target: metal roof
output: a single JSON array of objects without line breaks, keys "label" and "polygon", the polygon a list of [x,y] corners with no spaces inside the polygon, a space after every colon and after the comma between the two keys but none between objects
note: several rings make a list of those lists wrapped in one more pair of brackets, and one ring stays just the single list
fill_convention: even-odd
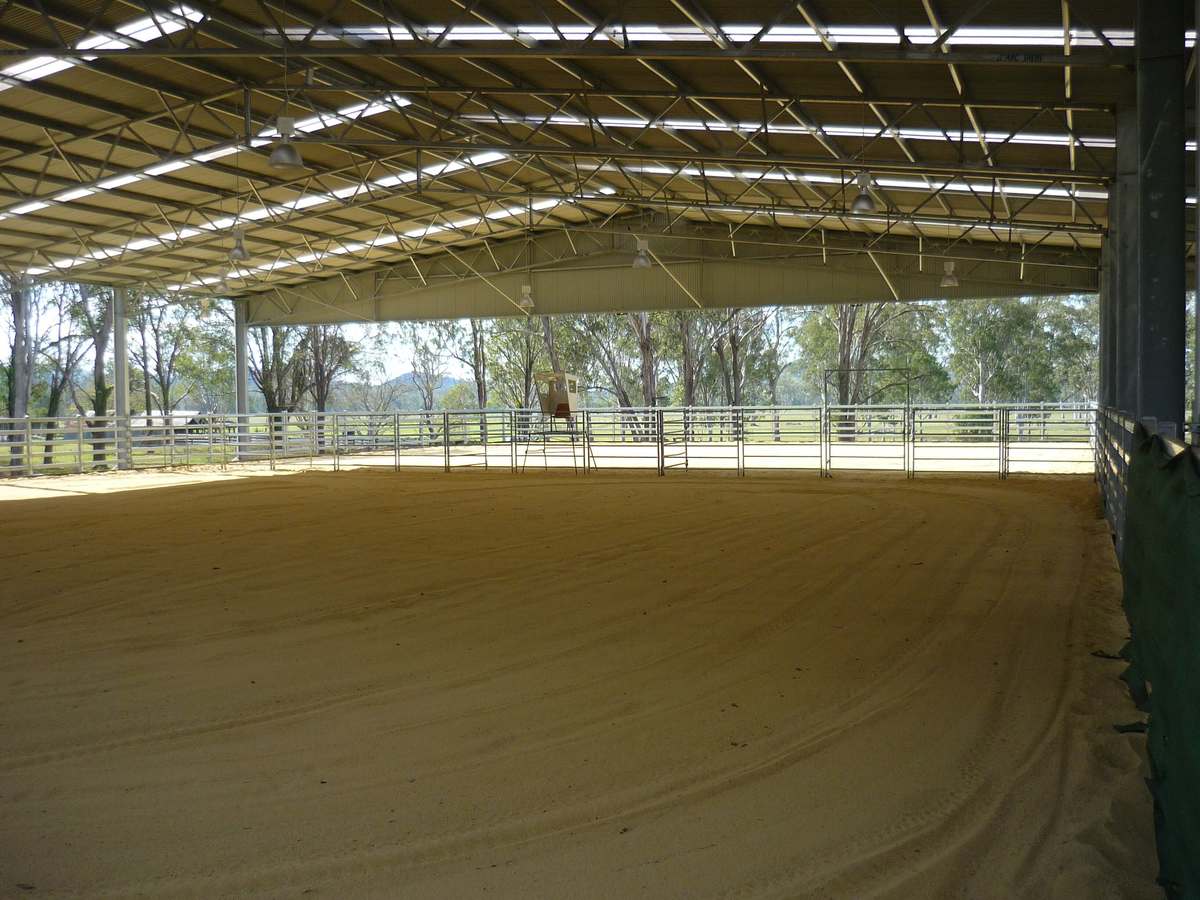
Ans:
[{"label": "metal roof", "polygon": [[[655,216],[660,230],[691,227],[760,234],[812,250],[830,242],[850,253],[906,242],[931,257],[954,257],[970,245],[1018,263],[1035,252],[1040,266],[1096,266],[1115,163],[1115,108],[1131,93],[1133,2],[930,0],[765,3],[700,0],[449,2],[441,0],[105,2],[18,0],[0,8],[0,264],[7,272],[236,297],[402,265],[409,275],[453,259],[452,251],[486,252],[491,243],[544,231],[619,227]],[[279,116],[294,118],[304,169],[278,170],[268,164]],[[851,212],[861,173],[866,173],[877,210]],[[250,259],[230,265],[232,231],[242,230]]]}]

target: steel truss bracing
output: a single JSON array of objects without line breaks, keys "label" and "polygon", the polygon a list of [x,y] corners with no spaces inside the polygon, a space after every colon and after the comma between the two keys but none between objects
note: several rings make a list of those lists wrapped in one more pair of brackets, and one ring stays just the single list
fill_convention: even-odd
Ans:
[{"label": "steel truss bracing", "polygon": [[[736,295],[740,306],[757,306],[796,302],[860,302],[925,299],[937,296],[992,297],[1096,291],[1096,253],[1049,246],[1023,248],[999,242],[972,242],[956,238],[920,240],[899,233],[866,236],[823,229],[766,226],[720,227],[658,214],[626,219],[603,226],[592,224],[543,230],[533,235],[489,240],[365,272],[316,278],[298,287],[276,285],[239,303],[251,325],[535,315],[722,306],[725,297]],[[653,271],[630,267],[640,240],[648,242],[654,263]],[[946,264],[956,265],[962,286],[951,291],[940,286]],[[532,306],[520,302],[525,286],[531,289]]]},{"label": "steel truss bracing", "polygon": [[[915,1],[885,17],[875,3],[741,3],[735,17],[707,0],[652,3],[627,22],[620,3],[452,3],[115,0],[100,7],[77,0],[14,0],[0,11],[0,266],[13,273],[149,286],[160,291],[250,295],[360,271],[423,265],[531,231],[601,227],[654,213],[679,227],[695,222],[736,232],[751,226],[855,238],[864,254],[894,236],[914,240],[930,255],[939,244],[998,244],[1079,254],[1076,263],[1089,266],[1107,224],[1108,191],[1114,172],[1115,110],[1130,92],[1132,4],[1068,2],[1012,14],[999,3]],[[281,114],[296,120],[304,169],[278,171],[267,164]],[[233,229],[243,232],[250,259],[231,267],[228,252]],[[864,172],[875,207],[869,214],[850,210]]]}]

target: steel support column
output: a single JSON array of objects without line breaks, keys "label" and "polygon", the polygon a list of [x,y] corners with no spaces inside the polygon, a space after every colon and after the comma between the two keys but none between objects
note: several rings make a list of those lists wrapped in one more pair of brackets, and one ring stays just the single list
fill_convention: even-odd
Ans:
[{"label": "steel support column", "polygon": [[[1196,206],[1196,226],[1194,250],[1194,303],[1193,314],[1195,319],[1194,340],[1192,351],[1192,393],[1190,418],[1194,445],[1200,446],[1200,201]],[[1192,82],[1196,90],[1195,117],[1196,138],[1200,140],[1200,77],[1193,73]],[[1200,194],[1200,151],[1194,154],[1196,191]],[[1200,24],[1200,0],[1196,0],[1194,21]]]},{"label": "steel support column", "polygon": [[1112,264],[1114,347],[1113,405],[1130,414],[1136,413],[1138,390],[1138,245],[1137,237],[1138,177],[1137,114],[1132,102],[1119,106],[1116,117],[1117,145],[1117,177],[1110,190],[1109,215]]},{"label": "steel support column", "polygon": [[118,467],[125,470],[132,467],[131,432],[129,426],[129,367],[127,342],[128,324],[128,288],[119,286],[114,288],[113,309],[114,412],[118,420],[114,432],[117,448]]},{"label": "steel support column", "polygon": [[1115,348],[1115,274],[1113,244],[1110,234],[1102,243],[1098,303],[1099,308],[1098,383],[1097,399],[1100,405],[1105,407],[1112,406],[1114,401]]},{"label": "steel support column", "polygon": [[1184,362],[1186,307],[1185,249],[1184,0],[1139,1],[1136,30],[1139,170],[1138,215],[1139,273],[1137,354],[1138,360],[1137,418],[1156,418],[1160,430],[1177,437],[1183,422],[1185,385]]}]

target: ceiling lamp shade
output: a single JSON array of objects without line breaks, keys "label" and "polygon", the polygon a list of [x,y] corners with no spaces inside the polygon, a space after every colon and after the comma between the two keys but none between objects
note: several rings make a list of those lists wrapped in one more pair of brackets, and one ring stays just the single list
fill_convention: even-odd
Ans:
[{"label": "ceiling lamp shade", "polygon": [[951,288],[958,287],[960,282],[955,272],[955,262],[951,260],[943,262],[944,272],[939,285],[943,288]]},{"label": "ceiling lamp shade", "polygon": [[240,230],[234,230],[232,234],[233,236],[233,244],[230,250],[229,255],[230,260],[237,262],[243,262],[249,259],[250,255],[245,245],[244,233]]},{"label": "ceiling lamp shade", "polygon": [[295,119],[290,117],[278,117],[276,127],[281,137],[281,142],[275,145],[269,157],[269,163],[272,168],[281,169],[302,168],[304,163],[300,153],[296,146],[290,142],[295,130]]},{"label": "ceiling lamp shade", "polygon": [[649,254],[649,245],[647,240],[639,238],[637,240],[637,251],[632,263],[633,268],[647,269],[652,267],[652,263]]},{"label": "ceiling lamp shade", "polygon": [[280,169],[301,168],[305,165],[297,147],[288,141],[283,141],[274,147],[269,157],[269,163],[272,168]]},{"label": "ceiling lamp shade", "polygon": [[859,192],[852,202],[851,211],[855,213],[871,213],[876,211],[877,205],[875,200],[870,191],[872,185],[869,173],[863,172],[857,176],[857,183],[859,187]]},{"label": "ceiling lamp shade", "polygon": [[534,307],[534,302],[532,296],[532,289],[530,284],[524,284],[521,288],[521,296],[518,304],[521,309],[526,310],[532,310]]}]

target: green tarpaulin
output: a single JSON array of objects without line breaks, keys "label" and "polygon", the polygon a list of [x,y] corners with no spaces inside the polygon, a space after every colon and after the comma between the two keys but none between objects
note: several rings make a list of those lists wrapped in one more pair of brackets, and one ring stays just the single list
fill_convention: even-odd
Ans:
[{"label": "green tarpaulin", "polygon": [[1195,451],[1174,447],[1138,428],[1130,460],[1123,555],[1125,609],[1132,628],[1128,679],[1136,697],[1144,700],[1150,715],[1149,742],[1162,880],[1170,896],[1200,898],[1200,465]]}]

